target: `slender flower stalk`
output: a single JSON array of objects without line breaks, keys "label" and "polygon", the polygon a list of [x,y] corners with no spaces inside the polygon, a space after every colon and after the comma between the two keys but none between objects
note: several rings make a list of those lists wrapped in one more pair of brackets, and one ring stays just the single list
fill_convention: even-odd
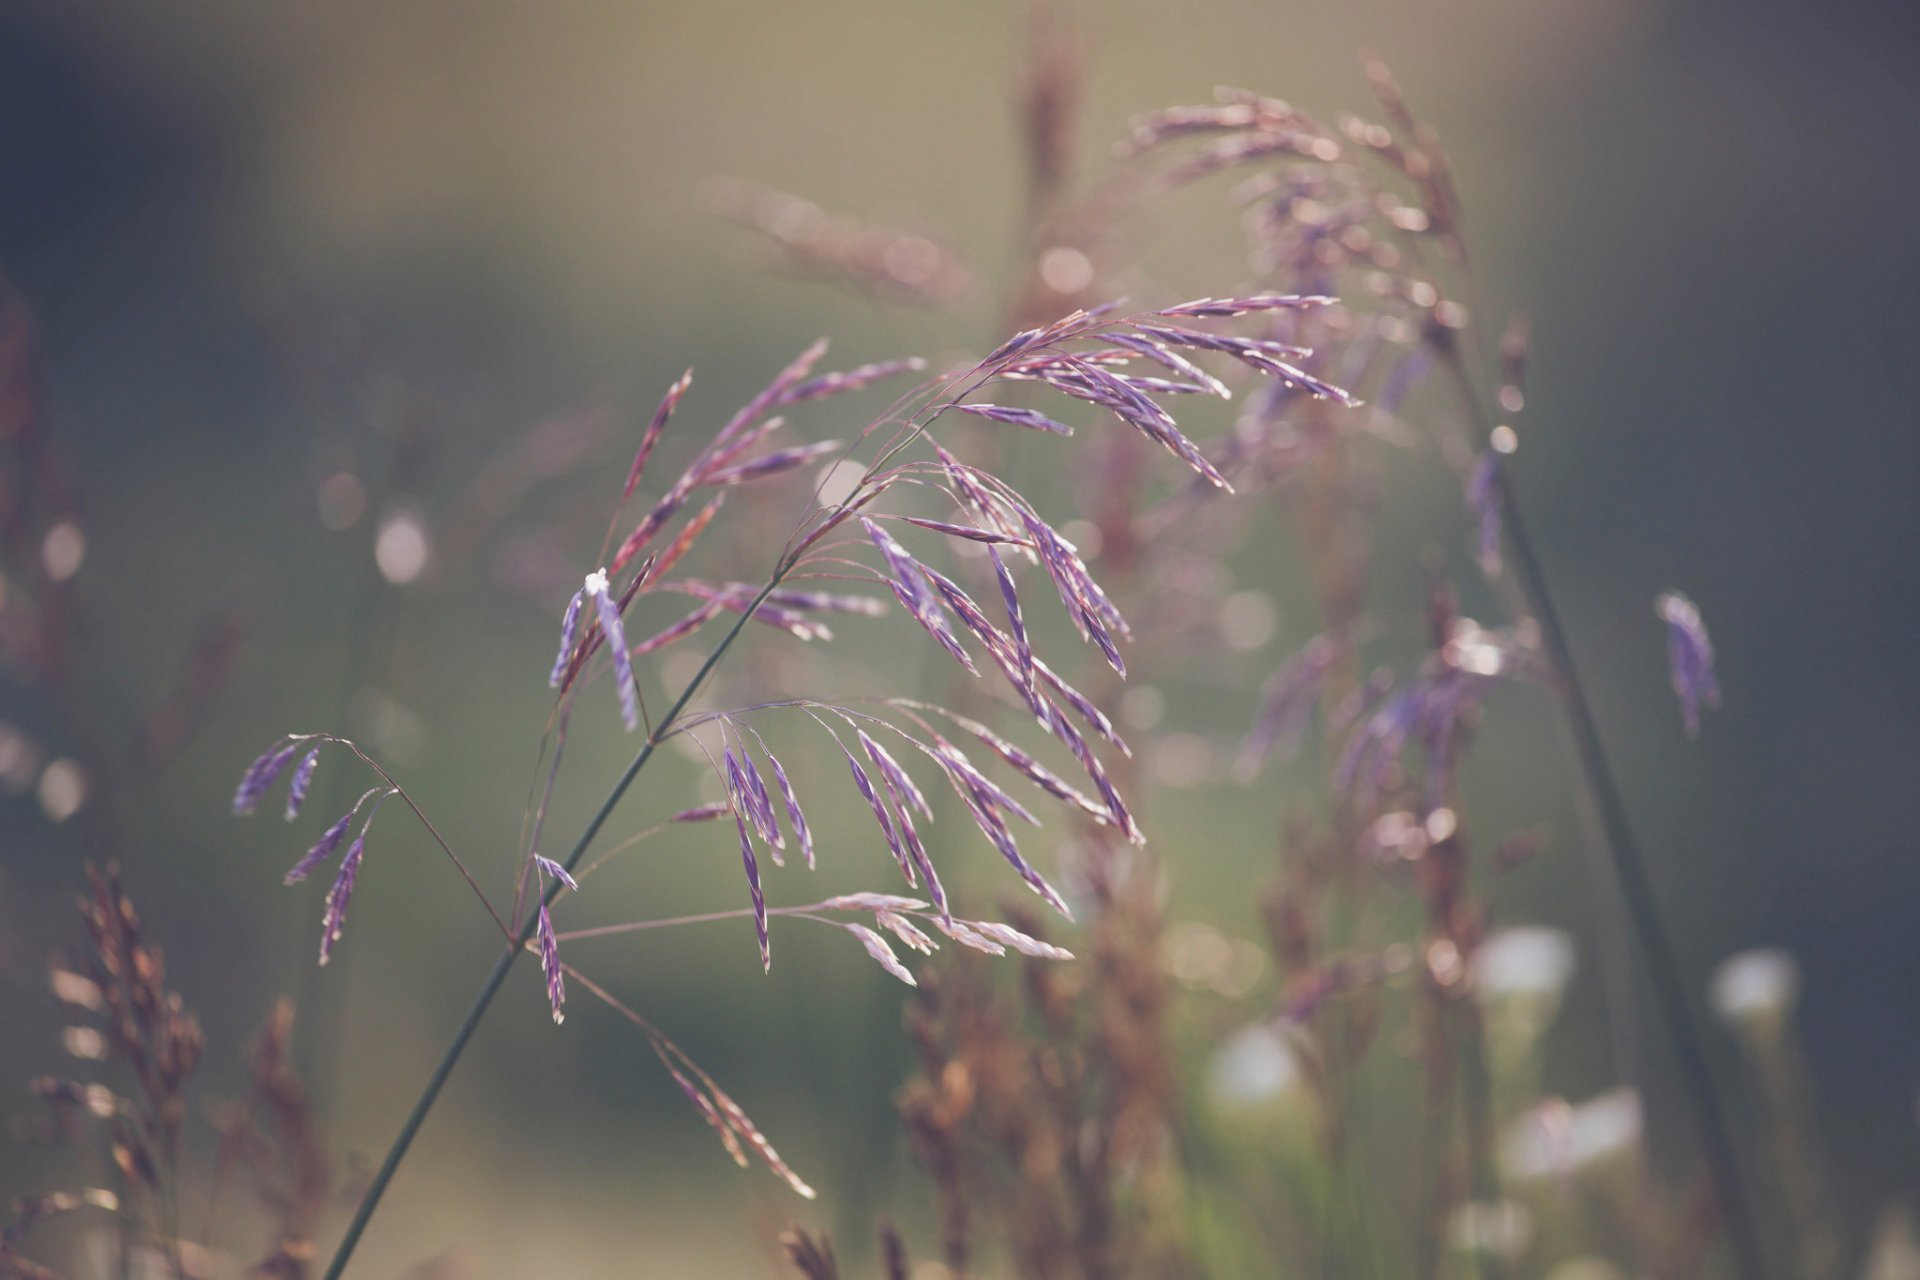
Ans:
[{"label": "slender flower stalk", "polygon": [[1543,641],[1561,685],[1562,701],[1581,771],[1598,814],[1625,903],[1650,974],[1660,1016],[1671,1043],[1702,1144],[1739,1273],[1748,1280],[1764,1280],[1769,1275],[1756,1218],[1748,1198],[1730,1123],[1724,1113],[1687,979],[1663,916],[1641,849],[1571,653],[1571,647],[1504,467],[1496,471],[1495,487],[1505,516],[1504,530],[1517,575],[1539,621]]},{"label": "slender flower stalk", "polygon": [[[416,1136],[515,962],[539,927],[539,916],[565,886],[555,877],[539,897],[539,911],[521,925],[511,943],[501,952],[371,1180],[323,1276],[323,1280],[339,1280]],[[590,819],[568,856],[558,864],[571,874],[614,811],[652,757],[665,731],[674,724],[742,631],[752,609],[742,613],[685,687],[656,729],[647,738]],[[774,589],[790,567],[784,558],[761,591],[760,600]]]}]

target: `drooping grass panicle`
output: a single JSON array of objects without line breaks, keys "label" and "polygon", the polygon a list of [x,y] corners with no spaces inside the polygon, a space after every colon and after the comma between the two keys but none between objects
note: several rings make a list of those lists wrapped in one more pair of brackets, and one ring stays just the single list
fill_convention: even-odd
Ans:
[{"label": "drooping grass panicle", "polygon": [[[941,414],[1001,378],[1037,379],[1070,399],[1094,403],[1181,457],[1197,475],[1219,480],[1158,399],[1209,389],[1206,381],[1134,375],[1124,365],[1145,355],[1125,346],[1099,346],[1105,331],[1139,332],[1143,319],[1118,317],[1115,304],[1069,314],[1017,336],[967,372],[934,379],[859,435],[872,459],[849,491],[812,504],[762,584],[749,593],[699,579],[672,579],[703,599],[699,609],[638,646],[627,642],[624,614],[637,598],[654,592],[721,508],[709,501],[663,553],[654,548],[703,487],[727,488],[798,467],[825,450],[807,445],[751,456],[782,425],[773,410],[866,384],[867,371],[810,380],[825,344],[811,346],[732,416],[655,501],[602,568],[586,577],[564,660],[555,662],[562,710],[599,644],[607,646],[625,724],[637,731],[642,714],[631,658],[691,634],[721,610],[736,613],[729,628],[657,723],[650,720],[639,749],[560,867],[573,869],[658,745],[681,727],[681,717],[749,620],[824,638],[818,623],[804,616],[825,602],[793,596],[786,581],[838,527],[859,516],[868,543],[879,552],[889,590],[915,622],[970,671],[977,670],[948,613],[959,612],[976,640],[987,646],[1042,726],[1074,756],[1099,798],[1085,796],[998,735],[982,737],[992,752],[1036,784],[1136,842],[1144,838],[1108,773],[1064,708],[1070,707],[1102,737],[1115,737],[1106,716],[1035,655],[1021,619],[1019,640],[1000,630],[952,578],[936,578],[882,526],[880,500],[898,485],[919,491],[932,478],[972,514],[971,528],[1043,563],[1077,629],[1124,675],[1119,649],[1130,630],[1075,549],[1028,502],[992,472],[962,463],[928,436]],[[337,1276],[454,1065],[518,955],[537,941],[555,1013],[563,994],[554,975],[579,976],[561,961],[548,908],[560,887],[549,882],[534,909],[505,928],[511,939],[377,1174],[336,1256],[330,1276]],[[980,949],[1006,949],[986,935],[955,920],[913,814],[931,812],[913,780],[872,735],[860,732],[866,765],[833,734],[908,886],[925,884],[940,928],[961,930]],[[755,836],[777,851],[780,827],[757,762],[743,740],[725,742],[716,765],[725,777],[763,968],[770,968],[769,916]],[[914,739],[940,762],[977,824],[1027,883],[1063,913],[1066,905],[1014,846],[1005,815],[1032,816],[974,770]],[[712,1084],[688,1071],[738,1141],[781,1169],[759,1135]],[[337,933],[365,848],[357,840],[329,897],[329,949]],[[978,543],[965,525],[920,528],[926,533]],[[903,457],[904,451],[925,442],[936,452],[934,464]],[[790,784],[781,784],[790,819],[797,810]],[[1011,575],[995,572],[1002,595],[1013,590]],[[637,573],[627,567],[643,554],[650,557]],[[582,625],[590,601],[594,626]]]}]

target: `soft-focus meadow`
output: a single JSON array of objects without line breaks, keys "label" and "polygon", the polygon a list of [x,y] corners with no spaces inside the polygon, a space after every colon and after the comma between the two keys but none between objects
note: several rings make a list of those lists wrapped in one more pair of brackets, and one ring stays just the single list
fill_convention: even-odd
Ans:
[{"label": "soft-focus meadow", "polygon": [[[36,331],[35,440],[8,400],[0,600],[0,1103],[0,1194],[99,1184],[98,1163],[45,1142],[35,1077],[83,1074],[46,962],[79,942],[84,863],[114,861],[208,1043],[189,1111],[197,1123],[248,1086],[247,1048],[282,994],[297,1002],[292,1051],[349,1189],[379,1159],[500,943],[423,831],[384,811],[335,960],[314,966],[325,883],[282,888],[285,867],[369,782],[329,755],[301,826],[228,815],[240,770],[283,731],[346,733],[394,773],[491,890],[510,897],[559,624],[660,393],[690,365],[696,378],[661,446],[663,476],[815,337],[832,339],[825,369],[918,354],[937,370],[972,362],[1049,304],[1009,292],[1052,244],[1025,245],[1031,16],[1021,4],[112,6],[14,0],[0,8],[0,266],[15,295],[0,342]],[[1920,763],[1920,689],[1909,657],[1920,534],[1914,364],[1920,41],[1898,16],[1866,6],[1377,2],[1064,5],[1077,99],[1065,134],[1077,174],[1097,176],[1134,116],[1240,85],[1322,117],[1376,113],[1360,57],[1381,56],[1451,156],[1481,321],[1496,336],[1522,311],[1532,332],[1518,450],[1508,463],[1642,845],[1766,1229],[1814,1204],[1834,1277],[1920,1275],[1885,1244],[1920,1203],[1920,863],[1906,802]],[[735,1096],[819,1196],[733,1164],[633,1028],[575,990],[556,1029],[534,963],[516,969],[371,1226],[352,1275],[788,1275],[774,1237],[791,1220],[831,1233],[851,1275],[868,1275],[875,1221],[894,1221],[918,1259],[941,1256],[939,1199],[894,1105],[916,1065],[903,988],[839,931],[776,920],[770,975],[746,920],[568,944],[567,957],[661,1027]],[[1412,1275],[1430,1095],[1404,998],[1345,1119],[1355,1155],[1335,1169],[1297,1083],[1239,1031],[1301,995],[1274,963],[1262,901],[1289,864],[1288,816],[1326,815],[1335,744],[1317,739],[1244,782],[1233,767],[1269,677],[1319,632],[1323,589],[1288,490],[1254,487],[1195,557],[1160,569],[1184,612],[1113,704],[1139,755],[1126,777],[1167,895],[1147,966],[1168,982],[1175,1218],[1194,1274]],[[1642,1088],[1648,1198],[1698,1196],[1699,1147],[1644,977],[1606,969],[1630,956],[1553,700],[1518,686],[1491,696],[1460,785],[1483,871],[1504,837],[1543,827],[1544,850],[1475,884],[1490,925],[1564,929],[1577,957],[1558,1009],[1488,1011],[1496,1110]],[[1489,626],[1507,619],[1474,568],[1474,519],[1428,436],[1363,445],[1374,533],[1363,599],[1379,661],[1418,658],[1436,570]],[[973,268],[942,307],[912,306],[782,270],[766,239],[718,215],[743,180],[930,237]],[[755,627],[723,670],[715,699],[884,691],[948,700],[956,668],[903,619],[846,617],[810,646]],[[1144,305],[1244,291],[1250,271],[1228,179],[1176,191],[1124,225],[1100,267]],[[561,928],[746,905],[731,822],[685,825],[645,842],[556,908]],[[770,903],[899,885],[865,805],[819,741],[775,737],[807,802],[821,869],[766,869]],[[1521,1275],[1590,1249],[1635,1273],[1636,1193],[1616,1196],[1600,1188],[1533,1187]],[[606,686],[581,700],[550,822],[570,839],[633,751]],[[793,479],[736,492],[705,553],[714,578],[763,574],[806,497]],[[1685,738],[1654,598],[1676,587],[1698,604],[1714,637],[1725,704]],[[1090,438],[1120,428],[1080,413],[1080,439],[1009,443],[1004,471],[1055,515],[1098,517]],[[1799,977],[1784,1029],[1714,1020],[1708,974],[1754,947],[1789,952]],[[949,890],[979,916],[1030,897],[956,808],[934,828]],[[665,750],[608,827],[608,843],[720,794],[695,757]],[[80,1212],[43,1228],[26,1251],[81,1276],[116,1274],[107,1219]],[[887,407],[888,389],[793,411],[801,438],[848,437]],[[1401,884],[1366,896],[1361,940],[1421,937],[1421,902]],[[697,667],[713,635],[638,666],[656,711]],[[1053,877],[1074,824],[1054,810],[1023,847]],[[1232,411],[1193,396],[1189,435],[1217,443]],[[1005,1275],[1007,1245],[983,1207],[975,1262]],[[1093,263],[1052,257],[1063,314]],[[1018,1002],[1018,964],[963,967]],[[937,982],[961,967],[952,947],[908,963]],[[1423,385],[1404,416],[1447,416],[1443,390]],[[322,1262],[352,1207],[348,1194],[318,1229]],[[1773,1275],[1813,1266],[1774,1234]],[[1060,652],[1075,646],[1057,613],[1034,626]],[[1084,934],[1050,920],[1049,940],[1084,953]],[[1156,450],[1157,497],[1185,482]]]}]

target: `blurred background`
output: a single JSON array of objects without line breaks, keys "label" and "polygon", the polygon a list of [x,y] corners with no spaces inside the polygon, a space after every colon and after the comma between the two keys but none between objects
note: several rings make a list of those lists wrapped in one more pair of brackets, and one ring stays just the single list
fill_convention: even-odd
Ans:
[{"label": "blurred background", "polygon": [[[1005,334],[993,284],[1014,264],[1023,178],[1016,101],[1028,25],[1020,4],[118,4],[0,4],[0,264],[38,335],[48,456],[16,489],[60,513],[32,564],[5,564],[0,613],[61,601],[60,653],[13,663],[0,691],[0,1100],[28,1112],[27,1078],[62,1068],[44,957],[73,940],[81,861],[114,856],[209,1038],[208,1080],[240,1087],[244,1045],[281,992],[301,1001],[300,1054],[343,1154],[377,1159],[494,953],[488,924],[420,833],[383,814],[339,959],[313,970],[322,888],[279,886],[312,826],[226,816],[239,770],[282,730],[343,729],[389,763],[490,886],[506,884],[543,718],[555,625],[659,392],[692,364],[686,439],[709,430],[815,336],[832,336],[832,364],[983,351]],[[1916,422],[1920,42],[1901,5],[1562,3],[1145,4],[1084,5],[1076,157],[1094,171],[1135,114],[1240,84],[1324,115],[1369,107],[1359,54],[1378,53],[1450,147],[1489,323],[1523,309],[1534,331],[1528,412],[1515,472],[1690,975],[1752,946],[1785,947],[1802,966],[1798,1023],[1838,1199],[1854,1226],[1920,1187],[1920,855],[1904,800],[1920,771],[1920,686],[1909,651],[1920,620],[1920,422]],[[630,1028],[580,1000],[556,1033],[530,966],[509,985],[365,1243],[369,1275],[444,1256],[463,1276],[770,1274],[765,1226],[795,1214],[859,1240],[877,1213],[924,1225],[930,1213],[887,1100],[907,1068],[898,988],[843,939],[778,928],[769,978],[744,924],[579,945],[572,958],[667,1030],[729,1088],[822,1195],[804,1206],[760,1170],[735,1171]],[[1274,869],[1276,804],[1318,785],[1307,760],[1239,788],[1226,768],[1256,684],[1315,631],[1305,575],[1271,510],[1231,570],[1244,640],[1224,669],[1164,673],[1150,835],[1170,877],[1173,919],[1257,940],[1248,888]],[[715,179],[731,176],[922,232],[972,262],[982,283],[948,312],[891,306],[767,270],[751,236],[714,215]],[[1515,696],[1488,723],[1470,778],[1482,830],[1547,824],[1549,851],[1496,885],[1498,919],[1599,931],[1567,756],[1547,705]],[[730,832],[696,826],[650,843],[595,885],[592,921],[737,907],[744,901]],[[1415,462],[1389,463],[1378,600],[1412,634],[1430,547],[1466,564],[1458,487]],[[1231,292],[1244,274],[1239,228],[1215,192],[1175,200],[1144,234],[1155,277],[1180,297]],[[770,898],[891,885],[833,761],[803,758],[824,868],[772,876]],[[1698,602],[1717,643],[1727,703],[1688,744],[1669,693],[1655,594],[1677,586]],[[1547,1044],[1547,1086],[1577,1099],[1612,1084],[1597,965],[1585,964]],[[573,831],[628,749],[608,705],[583,711],[555,821]],[[678,757],[629,800],[623,831],[713,795]],[[830,683],[897,646],[893,623],[849,619],[816,679]],[[0,1148],[0,1192],[43,1190],[58,1162],[16,1142]],[[791,518],[779,508],[729,546],[733,576],[754,577]],[[949,861],[978,903],[1016,887],[983,845]],[[758,639],[731,688],[779,677],[779,637]],[[336,810],[360,789],[337,758],[324,764],[315,805]],[[802,420],[809,436],[848,433],[837,404]]]}]

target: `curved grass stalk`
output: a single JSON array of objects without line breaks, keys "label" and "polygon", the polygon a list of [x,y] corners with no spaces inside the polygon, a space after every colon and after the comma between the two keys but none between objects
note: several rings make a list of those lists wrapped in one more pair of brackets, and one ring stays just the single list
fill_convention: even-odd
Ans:
[{"label": "curved grass stalk", "polygon": [[[323,1280],[339,1280],[402,1161],[516,960],[524,952],[536,929],[537,912],[530,912],[495,962],[367,1188],[323,1276]],[[633,758],[595,812],[562,865],[570,872],[575,868],[653,754],[666,732],[684,711],[760,605],[784,578],[792,558],[786,554],[748,608],[742,611]],[[556,879],[544,888],[541,901],[548,903],[565,887]]]}]

